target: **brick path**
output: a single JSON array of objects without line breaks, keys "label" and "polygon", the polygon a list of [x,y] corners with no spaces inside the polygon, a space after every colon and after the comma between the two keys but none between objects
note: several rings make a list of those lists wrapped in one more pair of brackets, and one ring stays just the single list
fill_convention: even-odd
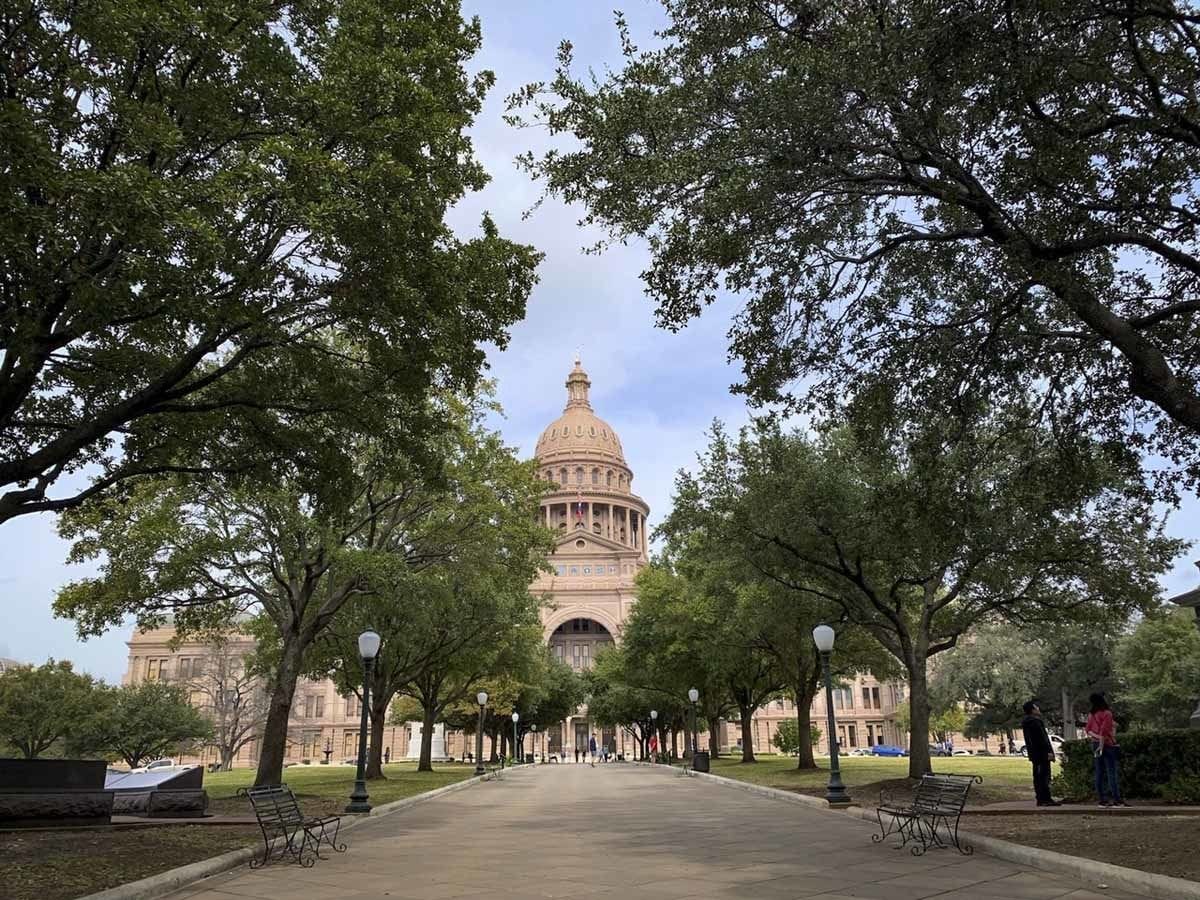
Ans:
[{"label": "brick path", "polygon": [[952,851],[933,851],[921,858],[870,841],[871,827],[848,816],[777,801],[652,768],[613,764],[606,766],[549,765],[507,772],[501,780],[470,787],[362,825],[346,835],[351,850],[307,869],[282,864],[253,872],[243,868],[172,896],[177,900],[231,900],[235,897],[292,900],[391,898],[402,900],[581,898],[588,900],[654,900],[736,898],[763,900],[870,898],[908,900],[937,896],[941,900],[1133,900],[1137,895],[1085,885],[1062,876],[1030,870],[980,854],[967,859]]}]

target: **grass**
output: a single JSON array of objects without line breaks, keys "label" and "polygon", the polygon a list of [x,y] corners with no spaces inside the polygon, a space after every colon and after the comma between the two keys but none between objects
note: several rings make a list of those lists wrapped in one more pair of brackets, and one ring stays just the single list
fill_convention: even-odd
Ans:
[{"label": "grass", "polygon": [[[284,769],[283,782],[292,787],[304,812],[313,815],[342,813],[353,787],[356,771],[354,766],[297,766]],[[446,763],[437,765],[433,772],[416,772],[416,763],[392,763],[384,767],[385,780],[367,781],[371,805],[376,806],[448,785],[472,777],[474,764]],[[227,815],[250,815],[249,801],[235,795],[237,790],[253,784],[254,770],[248,768],[229,772],[206,774],[204,783],[210,799],[210,813]]]},{"label": "grass", "polygon": [[[167,824],[152,826],[0,831],[0,896],[8,900],[68,900],[139,879],[261,841],[257,825],[193,825]],[[294,766],[284,770],[284,781],[292,787],[307,815],[342,814],[353,786],[356,768],[348,766]],[[385,767],[386,780],[368,782],[371,804],[380,805],[460,781],[473,775],[473,765],[439,764],[433,772],[417,772],[415,763],[396,763]],[[204,783],[210,798],[210,813],[222,815],[251,815],[248,801],[235,795],[238,789],[253,784],[253,768],[205,775]]]},{"label": "grass", "polygon": [[[996,757],[943,757],[932,760],[935,772],[982,775],[983,785],[971,788],[972,805],[985,803],[1033,798],[1030,764],[1025,759]],[[797,770],[795,757],[761,756],[755,764],[743,764],[738,755],[710,760],[714,774],[765,786],[818,796],[823,796],[828,779],[828,759],[818,759],[818,770]],[[846,757],[840,759],[842,779],[855,801],[864,805],[877,803],[879,788],[894,786],[907,780],[909,760],[905,758]]]}]

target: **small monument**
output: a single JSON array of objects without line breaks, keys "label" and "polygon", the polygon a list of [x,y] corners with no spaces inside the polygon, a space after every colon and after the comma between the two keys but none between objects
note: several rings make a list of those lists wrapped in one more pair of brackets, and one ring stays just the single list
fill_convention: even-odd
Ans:
[{"label": "small monument", "polygon": [[106,763],[101,760],[40,759],[0,759],[0,823],[5,827],[29,827],[67,825],[106,825],[110,823],[114,804],[114,793],[105,787]]},{"label": "small monument", "polygon": [[[446,747],[445,723],[435,723],[433,730],[431,744],[431,761],[453,761],[447,754]],[[419,760],[423,733],[423,723],[419,721],[409,722],[411,736],[409,742],[406,758],[410,760]]]},{"label": "small monument", "polygon": [[202,817],[207,813],[208,797],[202,787],[203,769],[199,766],[187,766],[140,772],[109,772],[105,782],[105,788],[114,792],[113,809],[114,814],[147,817]]}]

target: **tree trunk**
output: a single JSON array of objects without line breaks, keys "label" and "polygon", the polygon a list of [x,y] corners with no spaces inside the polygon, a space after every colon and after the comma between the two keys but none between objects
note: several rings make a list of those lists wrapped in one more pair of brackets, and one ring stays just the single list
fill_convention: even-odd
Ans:
[{"label": "tree trunk", "polygon": [[797,769],[802,770],[809,770],[817,768],[814,755],[812,741],[811,718],[812,695],[805,697],[804,693],[797,691],[794,696],[796,707],[798,741],[799,741]]},{"label": "tree trunk", "polygon": [[419,763],[417,772],[432,772],[432,748],[433,732],[436,715],[436,704],[423,704],[422,730]]},{"label": "tree trunk", "polygon": [[753,716],[754,708],[739,705],[739,710],[741,721],[742,743],[742,763],[748,763],[756,762],[753,743]]},{"label": "tree trunk", "polygon": [[932,771],[929,749],[929,728],[930,714],[926,666],[927,660],[922,648],[908,660],[910,719],[910,748],[909,777],[918,778]]},{"label": "tree trunk", "polygon": [[719,723],[714,725],[710,725],[709,734],[710,756],[713,758],[719,758],[720,754],[719,720],[709,720]]},{"label": "tree trunk", "polygon": [[487,733],[491,739],[490,744],[491,744],[489,761],[493,763],[498,762],[498,754],[497,756],[498,746],[497,731],[494,730]]},{"label": "tree trunk", "polygon": [[678,731],[672,728],[670,737],[671,751],[671,757],[672,761],[678,759]]},{"label": "tree trunk", "polygon": [[380,709],[372,696],[369,714],[369,736],[367,762],[365,776],[368,780],[385,779],[382,769],[382,763],[384,735],[386,723],[386,700]]},{"label": "tree trunk", "polygon": [[232,765],[235,754],[229,747],[221,747],[219,750],[221,771],[231,771]]},{"label": "tree trunk", "polygon": [[288,723],[305,646],[300,634],[285,635],[261,741],[261,751],[254,783],[257,786],[281,784],[283,762],[286,754]]}]

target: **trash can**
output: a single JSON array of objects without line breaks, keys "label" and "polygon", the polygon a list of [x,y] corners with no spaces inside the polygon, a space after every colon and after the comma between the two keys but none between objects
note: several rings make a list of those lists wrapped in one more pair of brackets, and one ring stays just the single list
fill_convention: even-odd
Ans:
[{"label": "trash can", "polygon": [[710,760],[708,751],[696,751],[693,760],[693,771],[707,773],[710,771]]},{"label": "trash can", "polygon": [[534,759],[534,754],[528,752],[525,756],[525,764],[533,764],[535,760]]}]

